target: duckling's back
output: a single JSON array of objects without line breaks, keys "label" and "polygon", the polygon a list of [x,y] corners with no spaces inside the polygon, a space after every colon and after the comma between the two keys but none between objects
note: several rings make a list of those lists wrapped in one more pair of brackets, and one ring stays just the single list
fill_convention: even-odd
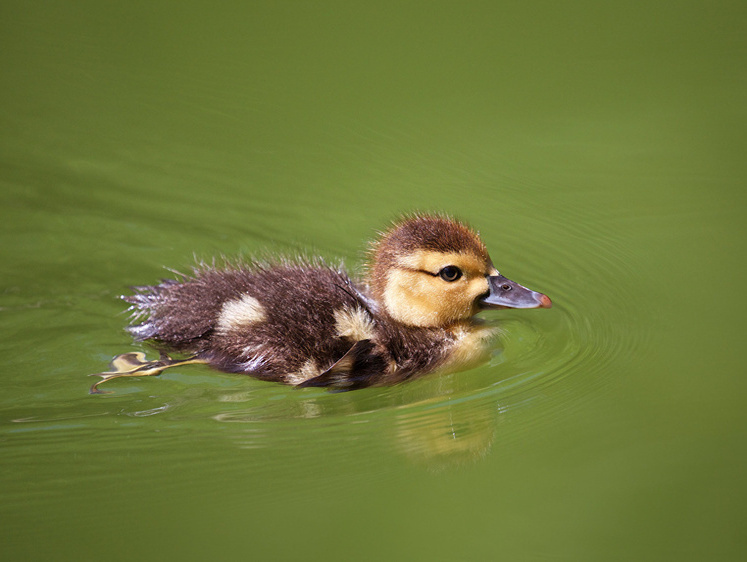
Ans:
[{"label": "duckling's back", "polygon": [[144,322],[130,327],[129,331],[140,341],[151,340],[160,347],[195,354],[224,371],[247,373],[264,379],[299,384],[323,373],[348,352],[355,343],[373,332],[373,317],[369,310],[370,302],[342,271],[321,265],[287,263],[270,267],[257,266],[220,269],[205,266],[184,281],[165,281],[159,285],[135,288],[136,294],[123,298],[130,303],[135,318],[148,317]]}]

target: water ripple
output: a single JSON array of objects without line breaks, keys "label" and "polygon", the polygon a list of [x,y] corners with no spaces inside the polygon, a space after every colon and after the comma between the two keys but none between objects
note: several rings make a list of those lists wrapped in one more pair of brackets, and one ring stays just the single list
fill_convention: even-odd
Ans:
[{"label": "water ripple", "polygon": [[[545,224],[519,235],[508,234],[501,239],[503,262],[519,264],[518,275],[506,274],[550,294],[555,305],[551,310],[507,311],[485,315],[502,326],[503,336],[489,364],[468,372],[432,376],[397,387],[336,394],[273,390],[274,399],[253,400],[215,415],[213,420],[252,427],[250,431],[242,432],[243,446],[262,447],[264,442],[276,445],[286,429],[288,441],[298,440],[298,419],[305,419],[314,439],[353,437],[371,432],[373,427],[389,436],[394,446],[415,463],[437,469],[482,457],[498,441],[517,438],[538,424],[548,424],[576,409],[584,401],[594,399],[614,384],[614,375],[623,372],[626,359],[644,352],[647,339],[646,315],[652,313],[635,305],[643,281],[635,273],[634,253],[603,220],[588,220],[571,212],[543,220]],[[530,269],[519,259],[523,251],[543,266]],[[554,235],[545,240],[531,239],[533,231]],[[265,439],[263,426],[273,425],[273,439]],[[504,423],[512,419],[522,423]]]}]

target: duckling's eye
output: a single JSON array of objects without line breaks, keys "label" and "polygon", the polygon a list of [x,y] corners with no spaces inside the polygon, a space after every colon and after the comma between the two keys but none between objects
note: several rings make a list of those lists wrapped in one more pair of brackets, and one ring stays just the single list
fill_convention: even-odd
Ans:
[{"label": "duckling's eye", "polygon": [[439,275],[442,279],[448,282],[453,282],[459,279],[462,275],[462,271],[458,267],[454,266],[446,266],[440,270]]}]

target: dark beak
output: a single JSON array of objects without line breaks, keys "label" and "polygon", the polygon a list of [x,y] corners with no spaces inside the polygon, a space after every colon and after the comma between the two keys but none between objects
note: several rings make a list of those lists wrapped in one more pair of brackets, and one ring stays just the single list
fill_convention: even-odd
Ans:
[{"label": "dark beak", "polygon": [[488,277],[489,287],[489,294],[480,300],[480,304],[485,308],[550,308],[552,305],[550,298],[541,293],[533,291],[514,282],[501,275]]}]

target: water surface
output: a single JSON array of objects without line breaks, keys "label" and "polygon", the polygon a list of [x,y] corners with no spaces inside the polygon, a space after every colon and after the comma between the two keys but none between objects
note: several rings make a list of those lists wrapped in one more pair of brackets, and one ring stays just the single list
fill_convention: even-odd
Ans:
[{"label": "water surface", "polygon": [[[262,3],[228,5],[156,2],[106,6],[91,2],[33,4],[9,1],[0,8],[0,258],[3,262],[0,313],[1,551],[8,560],[242,559],[407,560],[740,560],[744,558],[745,379],[741,359],[745,241],[745,9],[741,3],[467,3]],[[194,366],[166,371],[161,377],[113,381],[110,395],[88,396],[89,373],[101,371],[115,354],[146,348],[129,340],[121,294],[216,255],[317,254],[359,272],[367,242],[400,213],[417,209],[450,212],[477,227],[502,273],[553,298],[553,309],[484,313],[504,330],[487,364],[465,372],[424,378],[405,385],[343,393],[293,389]]]}]

